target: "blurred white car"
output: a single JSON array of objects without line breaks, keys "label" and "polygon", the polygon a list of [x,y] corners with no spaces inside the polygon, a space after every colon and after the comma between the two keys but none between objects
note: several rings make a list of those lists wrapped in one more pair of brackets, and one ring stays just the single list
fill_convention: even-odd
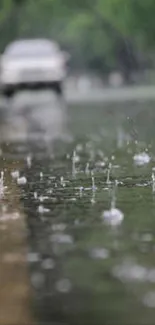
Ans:
[{"label": "blurred white car", "polygon": [[9,44],[6,48],[4,52],[1,57],[0,64],[0,87],[1,91],[4,95],[9,96],[13,95],[15,91],[22,89],[32,89],[45,88],[43,87],[54,89],[58,94],[62,94],[62,88],[63,82],[66,76],[67,71],[67,67],[68,53],[62,52],[58,44],[54,42],[47,39],[30,39],[26,40],[17,40]]}]

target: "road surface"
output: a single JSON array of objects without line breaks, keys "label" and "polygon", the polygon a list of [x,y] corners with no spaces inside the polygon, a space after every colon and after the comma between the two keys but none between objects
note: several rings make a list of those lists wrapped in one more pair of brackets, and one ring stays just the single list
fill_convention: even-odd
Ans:
[{"label": "road surface", "polygon": [[116,102],[120,102],[136,100],[151,100],[155,99],[155,86],[138,86],[132,87],[134,86],[130,87],[127,87],[115,89],[109,89],[109,88],[101,90],[102,89],[98,90],[93,89],[89,91],[81,91],[79,92],[74,89],[70,89],[66,90],[66,92],[65,96],[68,103],[89,103]]}]

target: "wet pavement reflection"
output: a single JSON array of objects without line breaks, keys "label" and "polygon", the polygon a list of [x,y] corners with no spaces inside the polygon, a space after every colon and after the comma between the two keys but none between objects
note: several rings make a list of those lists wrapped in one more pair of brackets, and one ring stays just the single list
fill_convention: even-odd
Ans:
[{"label": "wet pavement reflection", "polygon": [[31,300],[31,288],[29,280],[28,269],[26,259],[27,251],[26,228],[25,217],[21,208],[20,199],[20,192],[16,184],[12,182],[12,178],[10,172],[15,166],[20,168],[21,164],[17,162],[4,160],[2,158],[1,163],[1,169],[5,173],[1,175],[0,190],[0,198],[1,202],[0,209],[0,307],[0,324],[25,324],[32,323],[31,306],[30,302]]},{"label": "wet pavement reflection", "polygon": [[[0,324],[24,324],[28,323],[45,324],[99,324],[154,324],[155,306],[154,222],[155,162],[154,125],[154,102],[136,102],[123,104],[78,105],[66,106],[63,102],[41,93],[35,98],[21,94],[12,105],[12,113],[8,109],[1,121],[1,170],[0,191],[1,195],[0,238],[1,263],[0,274],[0,302],[3,312],[0,316]],[[25,129],[18,120],[19,116],[24,121]],[[26,107],[26,114],[21,110]]]}]

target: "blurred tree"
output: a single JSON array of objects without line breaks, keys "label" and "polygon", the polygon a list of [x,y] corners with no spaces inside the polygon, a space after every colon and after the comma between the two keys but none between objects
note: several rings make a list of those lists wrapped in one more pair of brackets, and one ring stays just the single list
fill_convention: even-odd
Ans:
[{"label": "blurred tree", "polygon": [[96,69],[102,73],[114,69],[118,69],[122,71],[127,81],[130,81],[130,72],[138,68],[137,51],[144,52],[146,57],[154,52],[155,41],[154,37],[155,31],[154,17],[155,7],[155,1],[153,0],[91,0],[10,0],[1,0],[0,3],[0,41],[1,50],[11,40],[18,37],[31,37],[42,36],[54,38],[70,50],[73,58],[72,63],[72,67],[79,69],[89,68]]},{"label": "blurred tree", "polygon": [[26,2],[25,0],[2,0],[2,1],[0,4],[0,29],[1,41],[0,45],[0,49],[2,50],[8,42],[12,40],[18,36],[18,32],[20,27],[19,24],[20,8],[22,4]]},{"label": "blurred tree", "polygon": [[[120,28],[120,26],[124,27],[123,24],[117,24],[115,8],[117,3],[117,7],[116,9],[121,11],[122,0],[116,0],[106,1],[97,0],[96,2],[86,0],[77,2],[69,0],[64,3],[66,4],[64,13],[70,17],[68,21],[66,32],[62,35],[62,39],[65,36],[70,43],[74,45],[76,52],[85,66],[96,68],[102,72],[110,68],[113,68],[121,70],[127,82],[130,80],[130,72],[134,69],[138,69],[138,63],[135,52],[130,39],[131,35]],[[85,57],[86,61],[80,57],[80,53],[83,53],[83,57]],[[80,44],[81,51],[76,51]],[[59,1],[62,5],[62,0],[57,0],[57,6]]]}]

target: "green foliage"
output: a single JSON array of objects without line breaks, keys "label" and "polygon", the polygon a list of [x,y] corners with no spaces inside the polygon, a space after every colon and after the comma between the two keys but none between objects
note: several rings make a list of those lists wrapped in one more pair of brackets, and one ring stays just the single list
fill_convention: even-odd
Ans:
[{"label": "green foliage", "polygon": [[136,50],[148,52],[154,50],[155,40],[155,26],[154,22],[155,0],[95,0],[39,0],[0,0],[0,30],[3,34],[1,38],[1,48],[15,37],[23,37],[42,36],[54,38],[70,49],[74,57],[74,61],[73,65],[78,67],[81,66],[97,65],[101,70],[107,67],[118,67],[118,58],[115,54],[119,47],[124,46],[126,40],[130,39]]}]

